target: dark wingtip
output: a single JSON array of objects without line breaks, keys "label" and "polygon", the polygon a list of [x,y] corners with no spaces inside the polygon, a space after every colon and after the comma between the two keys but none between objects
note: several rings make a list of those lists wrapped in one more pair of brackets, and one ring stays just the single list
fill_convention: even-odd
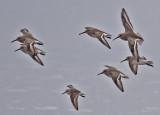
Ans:
[{"label": "dark wingtip", "polygon": [[133,74],[137,75],[137,71],[136,73]]},{"label": "dark wingtip", "polygon": [[45,65],[41,62],[42,63],[37,62],[41,65],[43,66]]},{"label": "dark wingtip", "polygon": [[149,66],[154,67],[154,66],[150,64],[146,64]]}]

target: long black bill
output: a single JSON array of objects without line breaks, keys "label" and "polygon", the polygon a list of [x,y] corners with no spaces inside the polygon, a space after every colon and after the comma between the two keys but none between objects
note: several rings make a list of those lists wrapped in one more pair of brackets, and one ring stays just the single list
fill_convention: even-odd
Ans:
[{"label": "long black bill", "polygon": [[128,59],[125,59],[120,62],[121,63],[127,60]]},{"label": "long black bill", "polygon": [[14,51],[15,52],[20,50],[20,49],[20,48]]},{"label": "long black bill", "polygon": [[62,93],[63,94],[67,93],[66,92],[66,91]]},{"label": "long black bill", "polygon": [[118,37],[117,37],[112,40],[112,41],[116,40]]},{"label": "long black bill", "polygon": [[12,43],[16,41],[18,40],[14,40],[12,41],[10,42]]},{"label": "long black bill", "polygon": [[79,34],[80,35],[85,33],[85,32],[85,31]]},{"label": "long black bill", "polygon": [[103,74],[103,72],[102,72],[98,74],[97,75],[97,76]]}]

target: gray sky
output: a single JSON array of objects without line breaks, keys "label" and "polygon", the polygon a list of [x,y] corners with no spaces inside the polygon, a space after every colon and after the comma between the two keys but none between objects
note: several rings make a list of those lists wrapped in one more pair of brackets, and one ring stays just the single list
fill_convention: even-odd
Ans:
[{"label": "gray sky", "polygon": [[[44,0],[11,0],[1,0],[0,7],[0,24],[1,38],[0,47],[1,51],[0,72],[0,114],[3,115],[74,115],[142,115],[158,115],[160,111],[160,83],[159,72],[160,54],[156,52],[159,47],[160,40],[159,35],[160,26],[159,22],[160,18],[160,1],[156,0],[133,0],[135,1],[123,0],[117,2],[117,0]],[[89,26],[97,28],[113,35],[114,39],[119,33],[124,32],[124,28],[122,24],[120,14],[122,8],[125,8],[129,16],[135,31],[141,33],[144,39],[144,43],[139,48],[140,55],[146,57],[154,62],[154,68],[147,66],[139,66],[138,75],[135,76],[130,69],[127,62],[123,63],[119,62],[131,54],[128,47],[128,43],[119,39],[113,42],[111,40],[107,39],[112,49],[110,50],[104,46],[96,39],[94,39],[85,34],[81,36],[77,35],[84,31],[84,27]],[[40,56],[45,66],[43,67],[34,61],[28,56],[20,51],[16,53],[12,52],[20,47],[19,42],[9,43],[18,36],[22,35],[19,30],[25,27],[38,39],[44,42],[44,46],[36,46],[47,52],[46,56]],[[131,77],[129,80],[122,79],[125,92],[123,93],[117,88],[111,79],[103,75],[97,77],[96,75],[104,69],[105,69],[104,64],[112,65]],[[74,110],[68,95],[62,95],[61,93],[66,90],[67,84],[71,84],[86,94],[86,98],[79,98],[79,111]]]}]

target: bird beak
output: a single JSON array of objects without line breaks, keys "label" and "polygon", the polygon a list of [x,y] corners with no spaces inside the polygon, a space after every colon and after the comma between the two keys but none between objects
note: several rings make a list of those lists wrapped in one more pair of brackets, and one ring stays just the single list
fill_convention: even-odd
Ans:
[{"label": "bird beak", "polygon": [[17,40],[13,40],[13,41],[10,42],[12,43]]},{"label": "bird beak", "polygon": [[79,34],[80,35],[86,33],[85,31]]},{"label": "bird beak", "polygon": [[97,75],[97,76],[103,74],[103,72],[102,72],[98,74]]},{"label": "bird beak", "polygon": [[120,62],[121,63],[125,61],[127,61],[127,59],[125,59]]},{"label": "bird beak", "polygon": [[15,52],[20,50],[20,49],[20,48],[14,51]]},{"label": "bird beak", "polygon": [[66,92],[66,91],[62,93],[63,94],[67,93]]},{"label": "bird beak", "polygon": [[113,41],[115,40],[120,37],[117,37],[112,40]]}]

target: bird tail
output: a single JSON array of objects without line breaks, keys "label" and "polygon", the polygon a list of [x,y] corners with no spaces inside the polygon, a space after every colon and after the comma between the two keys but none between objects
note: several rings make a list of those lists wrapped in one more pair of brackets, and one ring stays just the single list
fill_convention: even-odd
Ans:
[{"label": "bird tail", "polygon": [[39,54],[44,55],[46,54],[44,53],[46,52],[42,51],[40,52],[39,53]]},{"label": "bird tail", "polygon": [[152,61],[148,61],[145,63],[149,66],[152,66],[153,68],[153,62]]},{"label": "bird tail", "polygon": [[137,33],[137,37],[138,35],[140,39],[138,40],[137,41],[139,45],[142,45],[143,41],[144,41],[141,35],[139,34],[141,33]]},{"label": "bird tail", "polygon": [[123,75],[122,77],[126,79],[129,79],[129,76]]},{"label": "bird tail", "polygon": [[111,39],[111,36],[113,35],[106,33],[105,37]]},{"label": "bird tail", "polygon": [[81,93],[80,95],[81,97],[85,97],[85,94]]},{"label": "bird tail", "polygon": [[36,40],[35,40],[35,44],[42,45],[44,44],[40,41]]}]

